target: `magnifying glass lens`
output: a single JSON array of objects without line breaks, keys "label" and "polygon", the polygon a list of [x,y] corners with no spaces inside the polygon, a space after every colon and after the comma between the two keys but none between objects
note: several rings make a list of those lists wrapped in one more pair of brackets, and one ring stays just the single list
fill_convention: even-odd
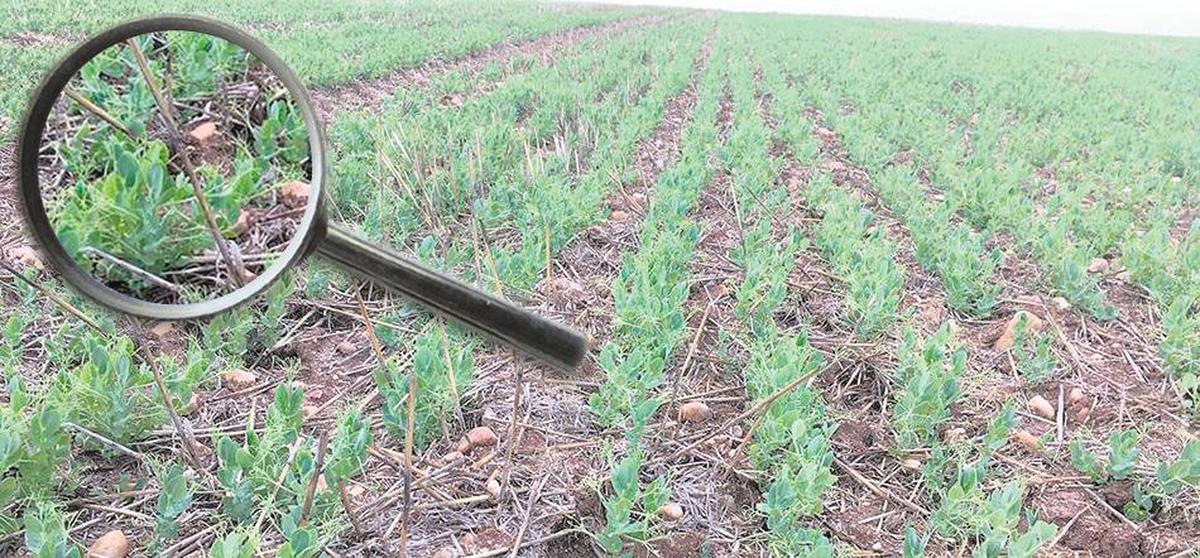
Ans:
[{"label": "magnifying glass lens", "polygon": [[222,38],[198,32],[172,30],[142,34],[113,44],[85,62],[62,90],[49,115],[41,139],[38,170],[43,207],[60,244],[77,265],[105,287],[138,299],[159,304],[189,304],[215,299],[242,289],[257,277],[287,263],[279,257],[298,233],[309,198],[313,172],[308,129],[299,107],[277,75],[247,50]]}]

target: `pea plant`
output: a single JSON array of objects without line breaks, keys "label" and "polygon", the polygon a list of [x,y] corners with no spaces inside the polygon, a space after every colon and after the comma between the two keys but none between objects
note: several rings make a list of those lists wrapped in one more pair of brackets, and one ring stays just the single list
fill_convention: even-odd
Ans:
[{"label": "pea plant", "polygon": [[[721,86],[714,71],[709,68],[701,76],[701,101],[692,120],[683,132],[680,159],[661,173],[653,191],[655,196],[643,223],[638,252],[625,258],[613,289],[615,317],[613,339],[601,350],[600,363],[607,379],[588,402],[599,424],[632,425],[626,438],[629,453],[612,467],[612,494],[605,498],[606,523],[596,537],[601,546],[611,553],[619,552],[628,540],[644,543],[657,509],[652,504],[663,505],[670,495],[661,476],[641,489],[641,431],[662,402],[651,394],[661,382],[665,364],[683,337],[685,319],[681,310],[688,295],[688,262],[700,237],[695,225],[687,219],[688,212],[698,199],[701,187],[712,178],[712,169],[705,163],[716,136],[717,97],[711,94]],[[642,503],[641,519],[635,519],[634,508]]]},{"label": "pea plant", "polygon": [[1048,333],[1031,331],[1025,314],[1021,314],[1018,318],[1015,330],[1013,353],[1016,365],[1016,371],[1020,374],[1027,384],[1035,386],[1044,383],[1053,377],[1059,365],[1052,349],[1053,338]]},{"label": "pea plant", "polygon": [[824,215],[814,234],[816,244],[830,261],[835,271],[847,286],[846,303],[850,320],[862,337],[869,338],[880,335],[898,319],[898,311],[904,279],[903,271],[895,259],[896,245],[885,237],[882,230],[870,228],[873,215],[848,193],[835,187],[828,175],[821,175],[809,185],[810,196],[816,207]]},{"label": "pea plant", "polygon": [[943,324],[936,333],[924,340],[919,339],[914,331],[906,331],[899,353],[899,363],[895,375],[895,380],[899,390],[892,412],[892,421],[896,431],[899,449],[917,448],[937,440],[939,427],[950,417],[949,407],[960,395],[958,380],[966,370],[966,353],[963,349],[955,347],[949,324]]},{"label": "pea plant", "polygon": [[444,326],[432,327],[415,340],[416,347],[410,364],[405,365],[396,357],[389,358],[373,375],[384,402],[383,421],[389,432],[398,439],[404,439],[407,428],[407,415],[406,408],[409,390],[409,378],[406,366],[411,366],[415,375],[417,393],[413,427],[414,442],[418,448],[423,448],[449,430],[445,417],[453,416],[462,392],[474,379],[473,347],[462,343],[450,344]]},{"label": "pea plant", "polygon": [[947,304],[955,310],[974,317],[988,316],[997,303],[999,292],[994,276],[1003,256],[999,251],[985,249],[986,236],[973,233],[960,223],[955,222],[950,205],[944,201],[933,203],[926,201],[926,194],[910,168],[894,166],[885,169],[873,183],[884,201],[904,217],[914,244],[917,261],[924,268],[934,272],[940,277],[945,288]]},{"label": "pea plant", "polygon": [[[729,136],[726,157],[738,199],[744,234],[732,251],[731,259],[746,271],[741,285],[737,288],[735,314],[751,335],[746,345],[749,356],[743,371],[748,399],[760,401],[800,378],[817,374],[824,362],[804,333],[783,333],[774,320],[774,313],[783,303],[797,250],[805,249],[807,238],[791,226],[778,237],[773,229],[777,216],[790,210],[790,199],[779,189],[771,190],[781,162],[768,156],[764,149],[769,135],[758,110],[748,65],[738,65],[730,74],[736,127]],[[834,457],[829,440],[834,428],[816,391],[799,385],[772,403],[762,416],[749,449],[750,463],[765,476],[763,499],[756,508],[765,516],[771,553],[781,555],[834,556],[833,546],[821,531],[807,524],[822,511],[825,491],[836,481],[830,469]]]}]

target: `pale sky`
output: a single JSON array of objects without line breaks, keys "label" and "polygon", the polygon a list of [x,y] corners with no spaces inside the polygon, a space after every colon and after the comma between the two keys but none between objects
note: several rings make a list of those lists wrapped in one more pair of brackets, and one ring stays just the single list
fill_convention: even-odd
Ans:
[{"label": "pale sky", "polygon": [[611,4],[670,6],[741,11],[825,14],[944,21],[1012,26],[1094,30],[1143,34],[1200,36],[1200,0],[886,0],[746,0],[735,2],[711,0],[591,0]]}]

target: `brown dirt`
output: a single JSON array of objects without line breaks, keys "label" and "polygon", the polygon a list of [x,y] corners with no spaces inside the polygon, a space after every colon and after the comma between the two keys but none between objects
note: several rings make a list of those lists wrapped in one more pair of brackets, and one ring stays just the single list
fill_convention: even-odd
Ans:
[{"label": "brown dirt", "polygon": [[21,31],[1,38],[0,41],[7,46],[22,48],[63,47],[70,45],[78,39],[75,36],[66,34],[59,34],[31,31]]},{"label": "brown dirt", "polygon": [[[589,37],[606,36],[632,28],[655,24],[663,19],[659,17],[639,17],[620,20],[602,25],[571,28],[524,41],[507,42],[489,47],[456,60],[430,59],[418,67],[400,69],[377,78],[361,80],[328,88],[313,89],[310,93],[317,112],[323,122],[330,123],[337,112],[345,110],[376,110],[399,89],[421,90],[429,86],[437,76],[456,71],[466,71],[473,75],[481,73],[491,64],[503,64],[517,57],[534,57],[550,62],[577,43]],[[442,98],[444,104],[461,104],[466,97]]]},{"label": "brown dirt", "polygon": [[1061,489],[1042,493],[1031,498],[1033,507],[1037,509],[1041,518],[1062,527],[1080,514],[1069,531],[1065,533],[1060,541],[1061,546],[1074,550],[1089,551],[1100,557],[1119,558],[1143,556],[1144,536],[1125,523],[1099,510],[1091,499],[1082,490]]},{"label": "brown dirt", "polygon": [[653,542],[654,552],[652,553],[639,549],[634,555],[640,558],[651,556],[657,556],[661,558],[689,558],[703,555],[702,548],[707,539],[702,533],[688,532],[669,535]]}]

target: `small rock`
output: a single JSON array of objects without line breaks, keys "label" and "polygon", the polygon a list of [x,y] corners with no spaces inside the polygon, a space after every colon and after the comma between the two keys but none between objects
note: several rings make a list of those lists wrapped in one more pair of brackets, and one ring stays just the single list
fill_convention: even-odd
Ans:
[{"label": "small rock", "polygon": [[233,369],[225,372],[222,376],[224,382],[234,389],[241,389],[251,386],[257,382],[257,377],[254,373],[240,369]]},{"label": "small rock", "polygon": [[454,450],[447,453],[442,457],[442,462],[446,464],[451,464],[464,459],[464,455],[462,452]]},{"label": "small rock", "polygon": [[121,530],[111,530],[92,543],[87,552],[87,558],[123,558],[129,553],[129,542]]},{"label": "small rock", "polygon": [[300,207],[307,204],[310,192],[310,185],[302,181],[291,181],[281,186],[280,188],[284,203],[289,207]]},{"label": "small rock", "polygon": [[172,322],[167,321],[163,321],[157,323],[148,330],[154,336],[161,339],[166,337],[174,332],[174,326]]},{"label": "small rock", "polygon": [[1038,437],[1027,431],[1023,430],[1019,430],[1013,434],[1013,439],[1023,447],[1031,452],[1040,452],[1040,442]]},{"label": "small rock", "polygon": [[239,234],[243,234],[247,232],[254,223],[255,219],[255,215],[253,211],[248,208],[243,208],[239,214],[233,228]]},{"label": "small rock", "polygon": [[493,478],[489,478],[485,486],[486,492],[494,498],[494,499],[499,498],[500,494],[501,488],[500,484],[496,478],[492,477]]},{"label": "small rock", "polygon": [[39,255],[36,250],[29,246],[18,246],[8,251],[9,258],[20,263],[26,267],[40,271],[44,269],[44,265]]},{"label": "small rock", "polygon": [[676,521],[683,518],[684,512],[682,506],[676,503],[668,503],[661,506],[657,511],[658,515],[663,519],[670,521]]},{"label": "small rock", "polygon": [[1076,423],[1084,423],[1090,414],[1091,410],[1091,407],[1085,406],[1080,406],[1074,413],[1074,419]]},{"label": "small rock", "polygon": [[708,405],[699,401],[690,401],[681,406],[678,413],[679,419],[684,422],[699,423],[709,420],[712,416],[712,412]]},{"label": "small rock", "polygon": [[491,428],[486,426],[480,426],[470,430],[467,434],[467,439],[472,447],[488,447],[497,444],[497,436]]},{"label": "small rock", "polygon": [[1064,311],[1069,310],[1071,306],[1069,302],[1065,298],[1061,297],[1053,297],[1052,301],[1056,309],[1060,311]]},{"label": "small rock", "polygon": [[317,416],[321,412],[321,408],[319,405],[311,404],[306,404],[302,405],[302,414],[306,419],[311,418]]},{"label": "small rock", "polygon": [[325,394],[323,389],[319,387],[311,387],[305,390],[304,395],[304,399],[307,401],[319,401],[323,399]]},{"label": "small rock", "polygon": [[465,437],[461,438],[456,447],[456,451],[461,454],[466,454],[470,452],[471,446],[469,440]]},{"label": "small rock", "polygon": [[1106,259],[1100,258],[1094,258],[1089,264],[1087,269],[1089,273],[1101,273],[1109,267],[1109,263]]},{"label": "small rock", "polygon": [[1085,396],[1082,390],[1077,387],[1072,387],[1069,391],[1066,397],[1066,402],[1068,406],[1074,406],[1083,401]]},{"label": "small rock", "polygon": [[1056,412],[1055,408],[1050,402],[1040,395],[1037,395],[1029,399],[1028,406],[1035,414],[1047,419],[1054,419]]},{"label": "small rock", "polygon": [[189,133],[192,139],[199,143],[206,143],[217,131],[216,124],[213,122],[205,122],[192,129]]},{"label": "small rock", "polygon": [[431,558],[453,558],[457,555],[457,551],[453,547],[447,546],[439,549],[433,553]]},{"label": "small rock", "polygon": [[965,439],[966,435],[966,429],[961,427],[949,428],[945,433],[945,441],[960,441]]},{"label": "small rock", "polygon": [[1115,276],[1116,279],[1126,283],[1130,283],[1132,279],[1131,278],[1131,273],[1128,271],[1120,271]]},{"label": "small rock", "polygon": [[552,282],[552,287],[554,291],[569,294],[576,295],[584,293],[585,290],[581,284],[574,280],[567,277],[555,277]]},{"label": "small rock", "polygon": [[1002,333],[996,341],[993,348],[998,351],[1006,351],[1011,349],[1015,345],[1016,333],[1016,329],[1019,321],[1024,317],[1026,326],[1026,332],[1035,333],[1041,332],[1044,328],[1044,322],[1036,315],[1030,312],[1023,310],[1017,312],[1008,320]]},{"label": "small rock", "polygon": [[641,208],[645,208],[647,199],[645,194],[639,192],[631,195],[630,197],[631,201],[635,207]]},{"label": "small rock", "polygon": [[347,340],[341,342],[336,345],[335,349],[337,353],[345,355],[353,352],[358,348],[352,341]]},{"label": "small rock", "polygon": [[348,485],[346,489],[347,495],[354,499],[360,498],[366,494],[366,488],[359,484],[355,484],[347,483]]},{"label": "small rock", "polygon": [[911,470],[920,470],[923,464],[918,460],[910,458],[901,459],[900,463],[902,466]]},{"label": "small rock", "polygon": [[616,210],[611,213],[610,219],[614,221],[620,221],[625,220],[629,215],[624,211]]}]

